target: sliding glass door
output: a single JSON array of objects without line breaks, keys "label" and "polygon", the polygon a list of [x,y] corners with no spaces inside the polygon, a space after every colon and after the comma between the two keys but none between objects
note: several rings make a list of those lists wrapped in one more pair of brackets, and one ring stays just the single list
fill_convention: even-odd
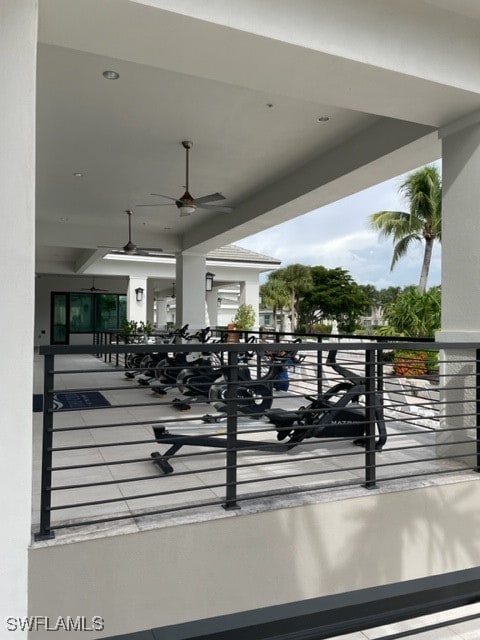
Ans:
[{"label": "sliding glass door", "polygon": [[51,304],[51,320],[50,343],[53,344],[69,344],[69,293],[52,293]]},{"label": "sliding glass door", "polygon": [[92,334],[96,332],[115,331],[121,328],[126,318],[127,296],[119,294],[52,292],[51,299],[51,344],[69,344],[71,334]]}]

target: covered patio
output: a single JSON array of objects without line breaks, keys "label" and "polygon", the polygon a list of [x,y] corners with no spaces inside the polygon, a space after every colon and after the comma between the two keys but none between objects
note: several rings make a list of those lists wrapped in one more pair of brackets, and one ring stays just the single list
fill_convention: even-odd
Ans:
[{"label": "covered patio", "polygon": [[[441,157],[443,170],[442,287],[442,329],[436,339],[449,353],[443,375],[464,377],[454,402],[465,404],[455,417],[457,436],[466,428],[476,433],[476,349],[480,343],[479,256],[480,85],[479,68],[480,9],[474,0],[309,1],[247,0],[202,3],[190,0],[7,0],[0,7],[1,113],[0,183],[3,229],[0,288],[5,307],[0,327],[3,336],[2,405],[6,459],[1,468],[3,510],[10,524],[0,532],[0,543],[7,559],[0,599],[0,618],[31,611],[40,614],[81,602],[89,615],[100,601],[111,620],[102,637],[342,592],[354,580],[360,588],[480,566],[480,554],[475,537],[460,533],[476,526],[477,480],[425,485],[408,492],[368,493],[351,519],[342,500],[204,521],[79,541],[72,544],[32,543],[32,495],[33,429],[38,430],[38,415],[31,412],[34,365],[35,307],[44,303],[33,276],[91,277],[104,275],[106,254],[129,252],[124,210],[134,211],[133,237],[140,266],[128,281],[130,314],[146,312],[132,292],[146,285],[139,252],[175,254],[177,323],[204,326],[206,256],[210,252]],[[103,468],[121,505],[129,511],[150,504],[120,489],[118,465]],[[180,462],[202,485],[203,499],[218,499],[216,476],[205,482],[200,468]],[[95,411],[79,416],[93,455],[107,455],[90,423]],[[352,566],[337,561],[348,547],[358,561],[366,540],[359,532],[368,538],[369,562]],[[357,473],[335,463],[331,477],[357,481]],[[445,444],[451,457],[462,444],[452,430]],[[396,543],[394,554],[379,534],[388,526]],[[164,567],[175,578],[173,585],[154,581]],[[271,476],[272,469],[260,480],[290,486],[293,480]],[[235,565],[235,579],[219,586],[228,563]],[[65,566],[83,579],[67,583],[59,568]],[[110,598],[106,576],[114,576],[119,592]],[[207,589],[191,577],[210,576]],[[246,279],[245,301],[256,294]],[[184,142],[192,142],[189,166]],[[149,399],[143,412],[157,412]],[[432,539],[438,541],[433,556],[429,552]],[[333,480],[327,493],[338,495]],[[176,482],[175,474],[160,481]]]}]

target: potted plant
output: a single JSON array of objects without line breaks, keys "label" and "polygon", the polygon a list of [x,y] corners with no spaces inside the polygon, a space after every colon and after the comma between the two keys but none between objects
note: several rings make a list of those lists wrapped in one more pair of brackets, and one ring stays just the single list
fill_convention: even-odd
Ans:
[{"label": "potted plant", "polygon": [[138,323],[133,320],[125,320],[122,326],[122,334],[125,344],[130,344],[134,342],[134,337],[138,332]]},{"label": "potted plant", "polygon": [[147,341],[149,336],[153,333],[153,326],[150,321],[143,322],[145,321],[140,321],[138,324],[138,333],[144,335],[146,341]]}]

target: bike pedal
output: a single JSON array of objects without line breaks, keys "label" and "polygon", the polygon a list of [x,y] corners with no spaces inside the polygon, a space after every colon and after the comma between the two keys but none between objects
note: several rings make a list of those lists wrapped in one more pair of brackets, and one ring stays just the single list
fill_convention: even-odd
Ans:
[{"label": "bike pedal", "polygon": [[178,399],[174,399],[172,403],[173,408],[174,408],[179,411],[186,411],[191,409],[191,407],[188,403],[182,402],[182,401]]}]

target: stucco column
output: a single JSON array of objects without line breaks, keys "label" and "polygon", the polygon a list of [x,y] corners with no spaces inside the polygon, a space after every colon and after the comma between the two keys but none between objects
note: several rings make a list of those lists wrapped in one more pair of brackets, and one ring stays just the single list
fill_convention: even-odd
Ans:
[{"label": "stucco column", "polygon": [[147,282],[146,293],[146,317],[147,321],[153,325],[154,321],[154,303],[155,301],[154,288],[151,282]]},{"label": "stucco column", "polygon": [[206,303],[205,280],[206,269],[205,256],[185,254],[178,254],[176,260],[176,326],[182,326],[188,323],[190,331],[206,327]]},{"label": "stucco column", "polygon": [[255,281],[246,281],[240,282],[240,304],[249,304],[253,307],[255,314],[255,325],[253,328],[254,330],[258,330],[259,324],[259,283],[257,278]]},{"label": "stucco column", "polygon": [[[127,319],[139,322],[141,321],[146,322],[147,318],[147,277],[134,277],[130,276],[127,292]],[[143,289],[143,299],[137,302],[136,289]]]},{"label": "stucco column", "polygon": [[156,321],[157,327],[162,328],[166,326],[168,318],[167,317],[167,301],[164,297],[156,300]]},{"label": "stucco column", "polygon": [[[442,232],[442,330],[435,335],[438,341],[480,343],[480,298],[479,294],[480,272],[480,217],[479,213],[480,193],[480,113],[479,122],[462,127],[460,122],[441,131],[443,163]],[[441,354],[441,361],[445,361],[440,370],[442,390],[440,400],[447,403],[440,405],[445,416],[441,423],[445,429],[453,427],[475,427],[475,384],[474,371],[475,350],[463,350],[447,350]],[[474,429],[468,431],[460,430],[456,432],[445,431],[437,437],[440,443],[452,443],[452,447],[441,446],[439,455],[474,453]],[[454,444],[472,438],[472,444]],[[463,405],[459,411],[459,401]]]},{"label": "stucco column", "polygon": [[[1,215],[4,222],[2,233],[2,250],[0,254],[0,296],[5,306],[0,318],[3,365],[0,375],[0,390],[2,421],[2,448],[4,453],[0,467],[0,506],[3,524],[0,528],[0,547],[2,555],[0,589],[0,621],[5,635],[5,619],[9,616],[23,616],[27,614],[28,580],[27,553],[31,538],[32,409],[34,288],[35,166],[35,101],[37,22],[37,3],[30,0],[3,0],[0,4],[0,84],[2,96],[0,103],[0,193]],[[13,638],[24,634],[12,632],[7,634]]]},{"label": "stucco column", "polygon": [[207,308],[210,327],[213,328],[217,327],[218,323],[218,303],[217,303],[219,295],[218,288],[214,288],[214,289],[206,294]]}]

